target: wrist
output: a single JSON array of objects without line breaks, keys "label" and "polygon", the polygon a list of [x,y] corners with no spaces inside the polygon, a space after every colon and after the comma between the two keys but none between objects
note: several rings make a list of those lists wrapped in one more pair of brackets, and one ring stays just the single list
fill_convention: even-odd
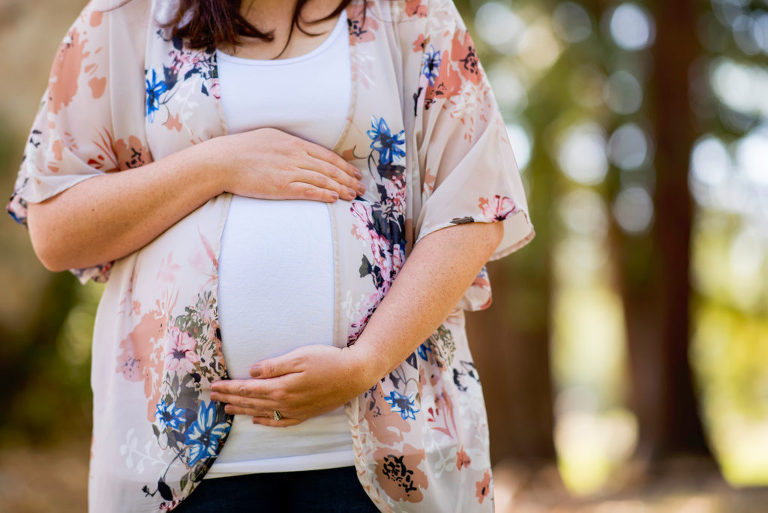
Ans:
[{"label": "wrist", "polygon": [[362,340],[358,339],[355,344],[344,348],[347,356],[349,366],[352,370],[354,376],[357,383],[358,393],[362,393],[373,387],[390,370],[385,356],[376,351]]},{"label": "wrist", "polygon": [[219,137],[215,137],[193,145],[189,148],[189,164],[194,170],[195,179],[199,180],[199,183],[206,184],[207,188],[210,192],[210,197],[214,197],[228,191],[231,187],[229,182],[230,178],[229,166],[223,164],[221,155],[228,155],[220,146]]}]

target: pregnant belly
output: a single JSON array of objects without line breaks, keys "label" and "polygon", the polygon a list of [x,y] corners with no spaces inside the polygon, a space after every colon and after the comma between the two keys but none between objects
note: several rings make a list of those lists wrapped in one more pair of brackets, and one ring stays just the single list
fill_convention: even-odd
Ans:
[{"label": "pregnant belly", "polygon": [[334,285],[333,233],[327,205],[323,202],[304,200],[268,200],[233,196],[222,236],[219,263],[219,319],[221,327],[222,347],[230,377],[237,379],[248,378],[250,366],[257,361],[283,354],[303,345],[333,343]]}]

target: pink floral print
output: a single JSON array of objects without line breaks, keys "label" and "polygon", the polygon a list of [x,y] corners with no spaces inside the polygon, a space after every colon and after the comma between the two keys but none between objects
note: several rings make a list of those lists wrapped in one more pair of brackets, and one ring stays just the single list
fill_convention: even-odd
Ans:
[{"label": "pink floral print", "polygon": [[[353,201],[328,204],[335,232],[335,257],[335,346],[355,344],[417,243],[433,231],[469,222],[503,222],[504,238],[491,257],[493,261],[521,248],[534,238],[523,185],[501,115],[468,30],[451,0],[352,0],[347,9],[354,98],[344,135],[333,150],[362,171],[367,192]],[[94,425],[89,480],[89,511],[173,511],[197,487],[226,441],[232,419],[221,403],[210,400],[210,383],[228,378],[217,311],[218,258],[222,229],[232,194],[220,194],[183,218],[146,246],[115,261],[70,270],[84,283],[92,279],[106,284],[96,317],[93,338]],[[7,212],[25,227],[27,204],[40,202],[94,176],[130,170],[210,138],[225,135],[215,52],[194,50],[169,37],[153,22],[172,5],[169,0],[134,0],[115,10],[110,0],[90,0],[61,41],[32,127]],[[490,279],[484,267],[447,318],[399,365],[367,391],[345,405],[355,451],[355,465],[360,483],[381,511],[425,513],[455,511],[484,513],[493,511],[493,484],[482,386],[466,338],[463,312],[488,308],[491,303]]]}]

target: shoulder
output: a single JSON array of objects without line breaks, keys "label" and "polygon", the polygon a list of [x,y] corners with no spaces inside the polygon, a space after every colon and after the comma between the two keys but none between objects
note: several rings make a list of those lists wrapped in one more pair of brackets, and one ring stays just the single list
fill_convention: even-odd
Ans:
[{"label": "shoulder", "polygon": [[106,35],[113,27],[124,25],[131,27],[143,27],[147,25],[155,0],[89,0],[82,9],[70,27],[70,31],[75,30],[82,33],[90,32],[93,37],[97,37],[100,33]]},{"label": "shoulder", "polygon": [[466,26],[453,0],[374,0],[379,5],[384,7],[384,12],[390,12],[393,20],[400,25],[400,30],[414,31],[421,33],[435,33],[450,31],[459,28],[464,30]]},{"label": "shoulder", "polygon": [[455,8],[453,0],[367,0],[367,6],[374,5],[383,11],[400,15],[398,21],[407,21],[416,18],[425,18],[429,16],[431,11],[435,10],[444,9],[449,6]]},{"label": "shoulder", "polygon": [[82,11],[90,13],[97,12],[104,16],[108,16],[116,18],[144,13],[148,17],[156,4],[167,3],[167,0],[89,0]]}]

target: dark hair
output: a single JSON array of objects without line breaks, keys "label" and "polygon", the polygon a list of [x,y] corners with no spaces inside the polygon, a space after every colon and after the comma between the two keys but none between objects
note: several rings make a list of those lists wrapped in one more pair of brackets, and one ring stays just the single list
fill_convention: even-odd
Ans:
[{"label": "dark hair", "polygon": [[[178,7],[172,17],[158,26],[164,29],[171,29],[170,38],[178,38],[184,41],[189,48],[211,51],[222,43],[237,46],[241,44],[241,36],[255,37],[268,41],[274,40],[274,29],[263,32],[249,22],[240,12],[241,0],[180,0]],[[306,35],[315,36],[322,35],[309,33],[299,25],[300,11],[308,0],[298,0],[294,10],[288,40],[278,56],[284,52],[290,41],[294,26]],[[333,18],[346,8],[351,0],[341,0],[338,6],[328,16],[312,21],[317,22]],[[366,1],[363,5],[363,24],[365,23]],[[126,0],[110,10],[120,7],[131,0]],[[179,24],[189,17],[185,24]]]}]

